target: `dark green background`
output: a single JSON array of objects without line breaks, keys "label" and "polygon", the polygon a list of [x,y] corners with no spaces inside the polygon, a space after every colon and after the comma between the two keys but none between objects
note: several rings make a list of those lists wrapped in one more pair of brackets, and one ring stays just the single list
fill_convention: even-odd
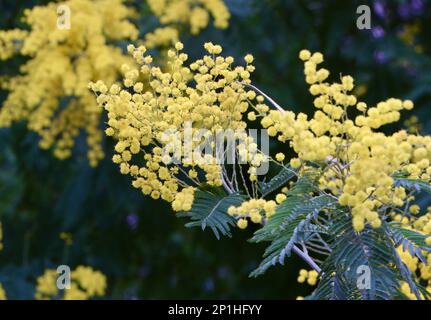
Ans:
[{"label": "dark green background", "polygon": [[[108,298],[124,299],[137,298],[268,298],[291,299],[310,292],[310,286],[296,284],[297,271],[305,265],[296,257],[287,260],[287,265],[274,267],[265,275],[256,279],[248,279],[248,273],[257,266],[265,246],[246,242],[252,234],[252,229],[234,231],[233,238],[217,241],[210,231],[192,230],[183,227],[184,221],[175,217],[168,204],[144,197],[130,185],[129,177],[123,176],[111,161],[113,141],[106,139],[104,145],[107,156],[96,169],[89,168],[86,159],[84,137],[79,142],[72,158],[66,161],[55,160],[49,152],[40,150],[37,145],[38,138],[26,130],[24,122],[9,129],[0,129],[0,219],[3,223],[5,249],[0,254],[0,280],[11,299],[30,299],[34,296],[35,280],[44,270],[66,262],[73,267],[82,264],[93,266],[106,274],[109,281]],[[419,1],[350,1],[226,0],[232,15],[229,29],[221,31],[210,27],[195,37],[183,35],[186,51],[193,57],[201,56],[203,42],[210,41],[223,45],[225,52],[239,59],[247,53],[255,55],[256,71],[252,78],[254,83],[285,108],[312,114],[312,101],[303,78],[302,65],[297,56],[301,48],[321,51],[326,56],[325,67],[332,71],[332,80],[337,80],[339,74],[351,74],[358,84],[366,84],[368,89],[361,99],[371,104],[390,97],[411,98],[417,103],[413,113],[403,114],[403,120],[415,114],[419,117],[424,135],[431,131],[430,107],[431,81],[431,6],[428,0]],[[28,1],[2,0],[0,4],[0,28],[7,29],[22,25],[19,20],[23,10],[48,1]],[[376,38],[370,30],[356,29],[356,7],[364,2],[372,6],[372,28],[380,26],[385,30],[385,36]],[[400,41],[398,34],[405,25],[416,21],[421,22],[422,30],[415,41],[425,49],[423,54],[416,53],[413,47]],[[143,16],[136,22],[143,34],[157,25],[157,20],[150,16],[144,1],[132,1]],[[0,74],[15,74],[23,58],[0,63]],[[72,232],[74,240],[66,255],[64,242],[58,237],[61,231]],[[136,215],[139,221],[135,229],[128,223],[128,215]],[[385,129],[391,131],[404,127],[402,121]],[[385,16],[379,15],[377,2],[384,4]],[[281,146],[273,145],[273,152],[281,150]],[[378,58],[382,51],[385,57],[384,61]],[[6,93],[0,92],[0,104]]]}]

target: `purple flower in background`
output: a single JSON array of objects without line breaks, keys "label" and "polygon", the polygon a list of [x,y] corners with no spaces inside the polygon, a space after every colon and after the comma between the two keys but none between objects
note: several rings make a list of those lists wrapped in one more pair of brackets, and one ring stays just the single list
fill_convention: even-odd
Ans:
[{"label": "purple flower in background", "polygon": [[217,271],[218,277],[222,279],[226,278],[228,276],[229,272],[228,268],[224,266],[221,266]]},{"label": "purple flower in background", "polygon": [[417,68],[416,68],[412,66],[408,66],[406,67],[406,71],[408,75],[409,76],[414,78],[418,77],[418,72]]},{"label": "purple flower in background", "polygon": [[134,231],[135,230],[137,229],[139,222],[139,218],[137,214],[136,213],[132,213],[128,215],[126,221],[127,219],[127,223],[130,229]]},{"label": "purple flower in background", "polygon": [[385,7],[382,1],[375,1],[373,4],[373,8],[374,12],[379,18],[384,19],[386,15],[386,12]]},{"label": "purple flower in background", "polygon": [[388,59],[387,55],[384,51],[378,50],[380,51],[376,51],[374,55],[375,60],[380,64],[382,64],[386,63]]},{"label": "purple flower in background", "polygon": [[410,6],[409,3],[406,2],[399,5],[397,11],[399,16],[404,19],[408,19],[409,18],[411,14],[410,10]]},{"label": "purple flower in background", "polygon": [[422,0],[412,0],[411,5],[411,10],[414,15],[419,15],[423,13],[424,9],[424,1]]},{"label": "purple flower in background", "polygon": [[382,37],[386,34],[385,33],[384,29],[380,26],[375,26],[377,27],[372,28],[371,33],[372,31],[372,36],[377,39]]},{"label": "purple flower in background", "polygon": [[176,287],[178,282],[177,276],[175,275],[171,275],[171,276],[169,280],[170,286],[172,287]]},{"label": "purple flower in background", "polygon": [[351,37],[349,36],[347,36],[343,38],[341,44],[341,48],[340,48],[343,55],[347,55],[352,48],[353,41]]},{"label": "purple flower in background", "polygon": [[203,289],[208,292],[210,292],[214,290],[215,286],[214,282],[212,278],[207,278],[204,283],[203,285]]},{"label": "purple flower in background", "polygon": [[138,272],[138,276],[141,278],[146,278],[151,272],[151,267],[148,265],[144,265],[140,268],[139,268]]}]

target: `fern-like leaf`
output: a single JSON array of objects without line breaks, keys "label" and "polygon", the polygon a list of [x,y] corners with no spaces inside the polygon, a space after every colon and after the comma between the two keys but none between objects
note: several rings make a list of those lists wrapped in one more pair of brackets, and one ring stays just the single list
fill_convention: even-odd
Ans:
[{"label": "fern-like leaf", "polygon": [[413,230],[403,228],[400,223],[396,222],[389,223],[395,244],[396,248],[401,245],[404,251],[408,250],[412,256],[416,255],[422,260],[424,260],[421,251],[426,251],[431,252],[431,246],[426,244],[426,239],[428,236],[420,233]]},{"label": "fern-like leaf", "polygon": [[[398,294],[400,282],[403,279],[398,269],[393,267],[397,262],[393,250],[393,244],[391,238],[384,232],[383,228],[378,229],[374,229],[367,227],[359,234],[353,229],[350,215],[344,214],[334,219],[330,228],[332,234],[330,244],[332,251],[330,255],[321,266],[322,270],[322,279],[311,298],[328,299],[335,299],[343,295],[346,299],[357,299],[359,294],[361,299],[378,299],[388,300]],[[360,267],[367,266],[370,272],[370,288],[358,288],[357,283]],[[341,281],[345,286],[339,286]]]},{"label": "fern-like leaf", "polygon": [[295,175],[294,169],[289,166],[286,166],[281,169],[270,181],[266,182],[259,182],[259,191],[261,192],[262,196],[263,197],[286,185]]},{"label": "fern-like leaf", "polygon": [[201,227],[204,231],[206,227],[210,227],[217,239],[220,239],[220,235],[231,236],[230,228],[235,225],[235,219],[228,215],[227,211],[230,206],[239,206],[244,201],[244,197],[240,193],[235,193],[227,195],[222,189],[211,188],[210,190],[197,190],[195,193],[194,202],[192,208],[189,212],[183,212],[178,214],[179,217],[189,217],[192,221],[184,225],[187,227]]},{"label": "fern-like leaf", "polygon": [[254,236],[250,241],[254,242],[271,241],[271,243],[264,252],[264,258],[259,267],[250,274],[251,277],[256,277],[266,272],[266,270],[277,263],[284,264],[284,260],[286,256],[290,256],[294,244],[305,239],[317,229],[313,227],[312,220],[322,210],[334,206],[334,199],[326,195],[311,197],[309,193],[315,191],[313,181],[308,177],[302,177],[296,184],[287,194],[287,199],[277,207],[275,214],[270,218],[265,226],[256,232]]}]

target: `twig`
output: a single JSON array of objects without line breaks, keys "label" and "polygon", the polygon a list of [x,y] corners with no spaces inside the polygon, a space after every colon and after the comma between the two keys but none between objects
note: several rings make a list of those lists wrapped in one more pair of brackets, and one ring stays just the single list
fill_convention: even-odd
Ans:
[{"label": "twig", "polygon": [[251,88],[256,91],[262,95],[276,108],[281,112],[284,113],[287,112],[280,106],[271,98],[259,89],[253,85],[240,82],[243,85]]},{"label": "twig", "polygon": [[297,254],[304,260],[315,270],[319,273],[321,272],[321,269],[314,261],[310,256],[306,254],[302,251],[296,246],[294,244],[293,249],[293,251]]}]

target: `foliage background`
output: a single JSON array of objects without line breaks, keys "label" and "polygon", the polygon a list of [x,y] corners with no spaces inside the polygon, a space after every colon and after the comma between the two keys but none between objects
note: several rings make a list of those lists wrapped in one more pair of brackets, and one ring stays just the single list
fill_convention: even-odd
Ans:
[{"label": "foliage background", "polygon": [[[35,280],[45,269],[65,263],[71,265],[86,264],[104,272],[108,278],[108,298],[120,299],[145,298],[266,298],[289,299],[308,294],[312,288],[296,284],[297,270],[305,266],[297,257],[292,257],[285,266],[270,269],[266,275],[256,279],[249,279],[247,274],[258,265],[264,247],[246,242],[254,230],[235,231],[232,239],[215,240],[211,232],[184,228],[184,221],[175,217],[168,204],[144,197],[130,185],[129,177],[121,175],[111,160],[113,142],[106,138],[104,145],[107,156],[95,170],[89,167],[82,141],[72,159],[60,161],[52,157],[51,152],[38,149],[36,136],[28,132],[24,122],[9,129],[0,129],[0,219],[3,223],[4,249],[0,254],[0,279],[10,299],[30,299],[34,297]],[[232,15],[229,29],[221,31],[210,27],[195,37],[184,35],[182,39],[189,54],[194,58],[202,54],[202,44],[207,41],[222,44],[225,53],[239,58],[247,53],[254,54],[256,69],[253,78],[254,83],[287,109],[309,113],[312,109],[311,99],[304,84],[301,63],[297,57],[300,49],[318,50],[325,54],[327,68],[336,73],[351,74],[361,86],[358,93],[364,101],[371,104],[390,96],[413,99],[416,104],[414,114],[419,118],[421,134],[429,134],[431,130],[429,111],[431,107],[431,4],[429,0],[353,1],[329,0],[226,0]],[[49,2],[45,0],[28,0],[24,1],[2,0],[0,4],[0,29],[9,29],[21,25],[20,18],[24,9]],[[130,1],[142,14],[136,22],[143,34],[157,25],[157,20],[150,16],[145,1]],[[357,30],[356,25],[356,8],[365,2],[372,8],[372,30]],[[0,74],[15,73],[22,59],[0,63]],[[418,33],[409,38],[400,36],[407,26],[419,25]],[[59,236],[61,232],[73,233],[73,245],[67,248]],[[271,152],[277,152],[278,146],[273,144]],[[0,92],[0,105],[6,95]],[[400,128],[388,127],[390,131]]]}]

